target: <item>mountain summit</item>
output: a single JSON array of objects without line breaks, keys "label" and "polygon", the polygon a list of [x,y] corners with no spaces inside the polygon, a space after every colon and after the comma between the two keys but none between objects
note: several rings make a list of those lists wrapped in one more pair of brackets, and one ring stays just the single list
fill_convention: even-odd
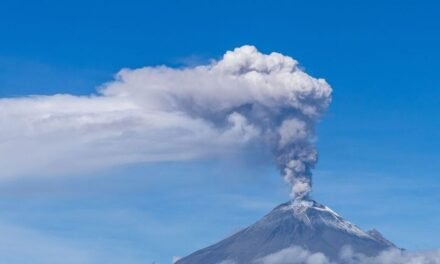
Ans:
[{"label": "mountain summit", "polygon": [[190,255],[179,260],[175,264],[208,264],[229,263],[246,264],[254,263],[264,257],[294,246],[300,247],[312,253],[319,252],[331,260],[338,261],[341,250],[348,245],[355,252],[370,256],[376,255],[385,249],[396,248],[394,244],[387,240],[376,230],[365,232],[355,225],[345,220],[331,209],[312,200],[298,200],[285,203],[278,206],[256,223],[213,245],[195,252]]}]

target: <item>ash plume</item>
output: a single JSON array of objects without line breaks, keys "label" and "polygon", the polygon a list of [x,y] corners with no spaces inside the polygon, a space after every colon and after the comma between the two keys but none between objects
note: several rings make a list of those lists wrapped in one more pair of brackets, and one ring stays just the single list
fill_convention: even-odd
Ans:
[{"label": "ash plume", "polygon": [[244,117],[263,134],[263,138],[271,147],[274,153],[277,164],[285,181],[292,186],[292,198],[302,199],[310,193],[312,185],[312,170],[316,163],[318,156],[317,151],[313,143],[315,127],[316,123],[329,106],[331,100],[332,88],[322,79],[316,79],[308,75],[298,67],[298,62],[291,58],[277,53],[266,55],[259,53],[253,46],[244,46],[226,54],[223,59],[213,68],[221,68],[225,65],[235,65],[229,72],[246,80],[254,81],[255,86],[250,88],[263,97],[251,97],[248,103],[251,105],[251,112],[244,113]]},{"label": "ash plume", "polygon": [[[156,96],[155,101],[164,100],[163,106],[175,110],[182,111],[198,118],[202,118],[217,126],[222,126],[222,121],[227,120],[230,124],[234,124],[245,130],[254,131],[254,139],[264,141],[273,151],[278,165],[285,181],[292,185],[292,196],[300,199],[306,196],[311,190],[311,171],[317,161],[317,151],[313,144],[314,130],[315,125],[330,103],[332,90],[325,80],[313,78],[300,69],[297,61],[291,58],[275,52],[268,55],[262,54],[254,46],[244,46],[227,52],[222,59],[207,66],[200,66],[190,69],[179,71],[163,68],[156,69],[146,68],[139,70],[140,77],[147,83],[153,81],[152,87],[156,86],[161,88],[160,97]],[[110,95],[121,94],[123,89],[117,85],[113,84],[105,88],[104,94]],[[152,96],[151,90],[140,89],[135,92],[142,96]],[[174,83],[183,85],[169,85],[168,77],[174,79]],[[186,84],[188,78],[195,78],[190,86]],[[154,78],[164,74],[165,78]],[[126,80],[122,78],[121,82],[125,84]],[[130,74],[137,75],[136,71]]]},{"label": "ash plume", "polygon": [[[304,198],[311,190],[311,171],[317,161],[317,152],[313,143],[315,125],[330,104],[332,90],[325,80],[312,77],[303,71],[296,60],[278,53],[263,54],[252,46],[243,46],[225,53],[221,59],[206,65],[176,69],[164,66],[147,67],[136,69],[122,69],[113,80],[102,85],[96,94],[88,96],[61,95],[8,98],[0,98],[0,126],[4,128],[0,133],[0,154],[5,165],[0,177],[51,171],[61,175],[64,170],[75,169],[105,168],[117,165],[144,162],[199,159],[209,156],[221,155],[250,144],[261,143],[268,145],[274,154],[276,162],[284,178],[292,187],[292,195],[297,198]],[[23,162],[22,156],[28,156],[27,162]]]}]

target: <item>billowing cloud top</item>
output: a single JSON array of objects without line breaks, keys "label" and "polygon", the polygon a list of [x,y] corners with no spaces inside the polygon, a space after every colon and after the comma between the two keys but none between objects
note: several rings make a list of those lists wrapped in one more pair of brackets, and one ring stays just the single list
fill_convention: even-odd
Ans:
[{"label": "billowing cloud top", "polygon": [[331,100],[331,88],[324,80],[311,77],[299,68],[296,60],[278,53],[262,54],[253,46],[244,46],[227,52],[221,60],[196,67],[177,69],[164,66],[122,70],[116,75],[116,79],[101,86],[97,94],[88,96],[58,95],[0,99],[0,154],[5,165],[0,173],[2,177],[48,173],[64,173],[73,170],[84,170],[107,167],[127,163],[192,159],[225,153],[255,142],[264,143],[271,147],[285,179],[294,186],[298,196],[306,195],[310,189],[310,170],[316,161],[316,152],[311,142],[315,123],[327,108]]},{"label": "billowing cloud top", "polygon": [[165,67],[149,67],[133,70],[123,70],[117,74],[117,81],[109,83],[101,90],[103,95],[135,99],[141,107],[153,110],[174,111],[181,111],[194,114],[229,112],[239,107],[250,105],[258,105],[274,109],[293,108],[307,115],[316,116],[323,112],[329,103],[331,90],[324,80],[312,78],[298,68],[298,63],[291,58],[277,53],[267,55],[260,53],[252,46],[244,46],[233,51],[228,51],[221,60],[210,65],[183,69],[176,69]]}]

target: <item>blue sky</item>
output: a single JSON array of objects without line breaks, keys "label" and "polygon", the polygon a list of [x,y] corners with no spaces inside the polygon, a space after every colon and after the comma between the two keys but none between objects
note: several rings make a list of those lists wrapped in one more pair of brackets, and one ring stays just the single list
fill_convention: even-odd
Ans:
[{"label": "blue sky", "polygon": [[[30,95],[64,93],[79,95],[95,93],[97,87],[113,79],[113,75],[122,68],[163,65],[178,67],[206,64],[213,58],[220,58],[226,51],[245,44],[255,45],[262,53],[276,51],[297,59],[309,75],[326,78],[334,90],[332,106],[318,127],[318,146],[320,161],[315,171],[313,197],[365,229],[376,228],[401,247],[412,249],[438,248],[440,213],[438,206],[440,202],[439,157],[440,98],[438,70],[440,66],[440,21],[437,17],[440,6],[436,1],[331,1],[197,1],[62,1],[10,1],[0,3],[0,97],[17,97]],[[273,207],[288,199],[288,190],[269,157],[255,156],[232,159],[133,164],[92,172],[74,172],[62,177],[11,178],[0,182],[0,228],[10,235],[0,239],[0,254],[11,263],[27,263],[31,260],[19,259],[11,248],[19,248],[24,252],[42,252],[40,258],[52,256],[55,264],[60,252],[73,263],[124,263],[170,263],[173,256],[182,256],[218,240],[255,221]]]}]

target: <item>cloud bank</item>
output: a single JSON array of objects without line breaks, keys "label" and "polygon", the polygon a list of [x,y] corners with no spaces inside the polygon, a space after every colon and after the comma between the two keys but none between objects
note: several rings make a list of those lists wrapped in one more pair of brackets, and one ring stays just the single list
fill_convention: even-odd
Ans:
[{"label": "cloud bank", "polygon": [[293,246],[259,259],[254,262],[257,264],[379,264],[440,264],[440,250],[436,250],[420,252],[411,252],[394,249],[385,251],[376,256],[366,256],[362,254],[356,253],[349,247],[344,248],[340,253],[340,259],[338,262],[334,262],[328,259],[324,254],[319,252],[313,253],[307,250],[297,246]]},{"label": "cloud bank", "polygon": [[19,175],[60,174],[78,170],[88,170],[141,162],[188,160],[223,155],[240,150],[251,144],[262,144],[270,148],[285,180],[290,183],[297,197],[306,196],[311,187],[311,170],[317,160],[317,153],[313,144],[315,123],[327,108],[331,100],[331,89],[324,79],[317,79],[305,73],[294,59],[278,53],[262,54],[254,46],[244,46],[227,52],[222,59],[206,65],[178,69],[162,66],[120,70],[113,81],[103,84],[93,96],[78,96],[63,94],[0,99],[0,154],[3,166],[0,177],[5,178]]},{"label": "cloud bank", "polygon": [[264,257],[254,262],[257,264],[330,264],[330,262],[324,254],[320,253],[313,253],[300,247],[293,246]]}]

